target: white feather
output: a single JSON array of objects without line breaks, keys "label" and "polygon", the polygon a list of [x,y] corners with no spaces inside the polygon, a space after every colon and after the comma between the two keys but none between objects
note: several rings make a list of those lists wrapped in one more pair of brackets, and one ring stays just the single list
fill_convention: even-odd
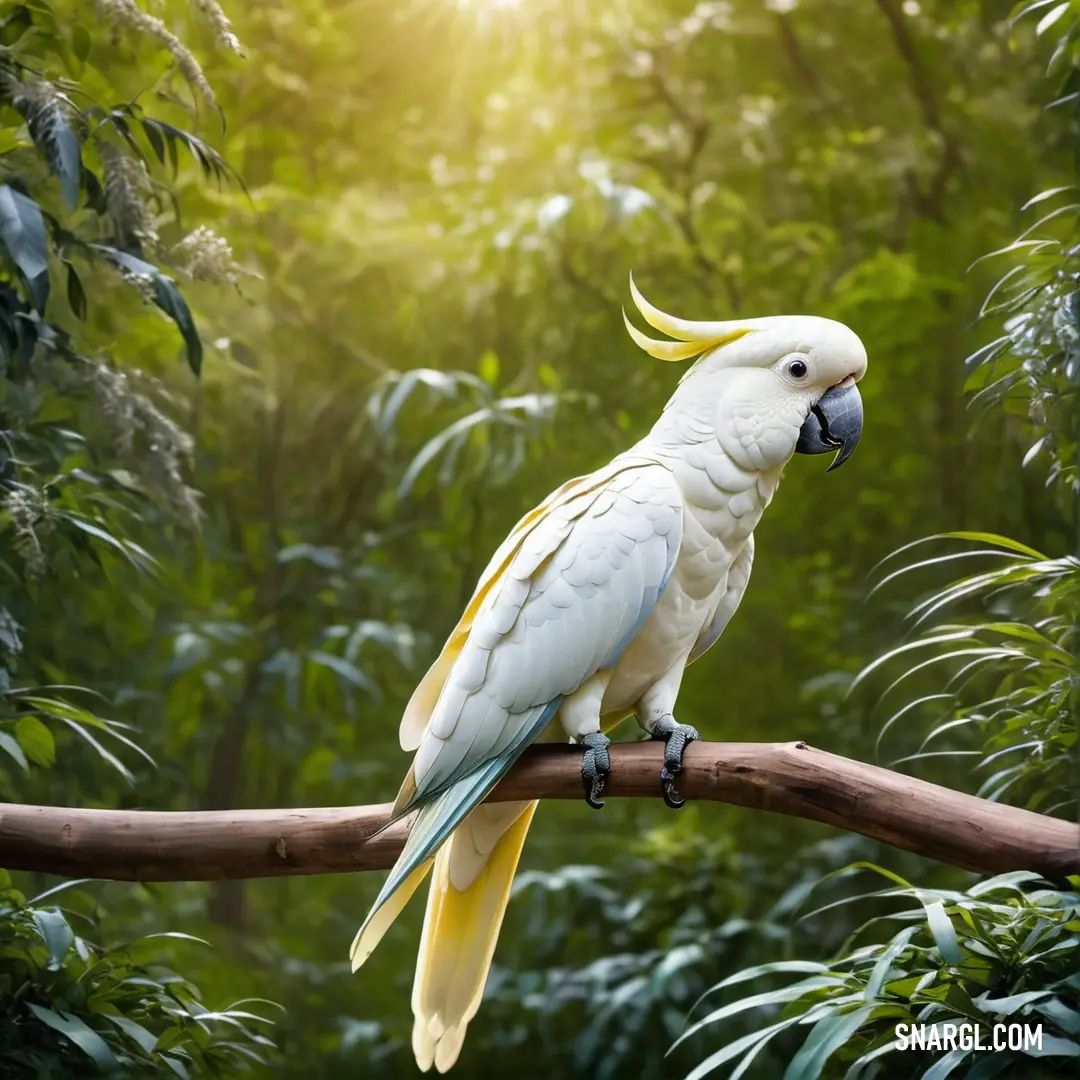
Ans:
[{"label": "white feather", "polygon": [[[477,613],[472,632],[451,672],[413,764],[418,795],[443,785],[454,775],[490,759],[492,746],[506,745],[536,717],[535,710],[560,695],[570,694],[594,673],[598,640],[617,647],[626,642],[646,605],[652,602],[674,558],[670,537],[678,533],[682,510],[679,491],[670,470],[658,464],[633,462],[614,472],[605,485],[574,501],[572,519],[555,514],[535,527],[508,566],[507,577],[522,584],[502,587]],[[591,510],[606,495],[612,496],[611,513],[596,517]],[[595,603],[599,590],[622,595],[622,603]],[[535,568],[529,578],[522,577],[522,566]]]}]

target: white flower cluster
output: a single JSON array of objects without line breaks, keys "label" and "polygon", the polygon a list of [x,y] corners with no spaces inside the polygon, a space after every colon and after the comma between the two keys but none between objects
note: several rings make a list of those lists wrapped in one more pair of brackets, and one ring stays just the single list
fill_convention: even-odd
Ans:
[{"label": "white flower cluster", "polygon": [[46,521],[48,508],[46,501],[35,489],[21,485],[9,489],[0,500],[0,504],[10,515],[16,548],[23,557],[28,575],[32,578],[39,578],[45,570],[45,556],[39,533],[40,525]]},{"label": "white flower cluster", "polygon": [[245,272],[235,261],[231,247],[226,240],[205,225],[201,225],[175,245],[174,253],[189,276],[194,280],[237,286],[239,277]]},{"label": "white flower cluster", "polygon": [[135,238],[152,253],[160,244],[154,213],[149,204],[152,188],[145,164],[103,139],[97,139],[96,146],[103,165],[105,181],[104,188],[108,212],[117,229],[121,245],[126,245],[131,238]]},{"label": "white flower cluster", "polygon": [[[158,40],[171,54],[184,79],[201,94],[208,104],[214,104],[215,96],[201,66],[193,54],[174,33],[168,29],[162,20],[143,11],[134,0],[95,0],[95,6],[100,19],[112,28],[114,35],[122,33],[145,34]],[[229,20],[216,0],[194,0],[195,7],[202,19],[212,30],[218,45],[242,56],[243,52]]]},{"label": "white flower cluster", "polygon": [[162,411],[149,396],[135,388],[132,379],[155,386],[159,393],[165,393],[159,385],[138,371],[128,374],[102,362],[89,360],[76,365],[54,358],[36,366],[39,376],[61,392],[88,391],[96,401],[116,453],[126,460],[132,471],[141,475],[151,493],[164,498],[190,526],[197,527],[201,517],[198,494],[184,480],[184,468],[194,452],[194,442],[191,436]]},{"label": "white flower cluster", "polygon": [[195,6],[203,20],[213,31],[217,45],[235,53],[240,56],[244,55],[240,42],[233,31],[231,23],[216,0],[194,0]]}]

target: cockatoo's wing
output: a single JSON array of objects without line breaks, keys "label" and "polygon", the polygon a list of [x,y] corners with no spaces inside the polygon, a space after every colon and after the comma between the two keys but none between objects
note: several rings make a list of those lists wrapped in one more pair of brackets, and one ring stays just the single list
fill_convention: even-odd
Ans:
[{"label": "cockatoo's wing", "polygon": [[575,486],[567,485],[504,551],[477,603],[463,641],[445,667],[445,679],[395,807],[395,817],[421,807],[405,849],[386,882],[372,913],[436,850],[550,722],[562,700],[598,671],[612,667],[649,617],[674,567],[682,534],[682,495],[669,469],[651,460],[622,458]]},{"label": "cockatoo's wing", "polygon": [[554,701],[574,692],[592,675],[614,664],[652,611],[674,565],[681,538],[682,496],[669,469],[655,463],[621,467],[602,485],[554,504],[528,533],[481,604],[468,637],[448,677],[417,752],[411,771],[413,790],[400,811],[422,805],[454,783],[531,742]]},{"label": "cockatoo's wing", "polygon": [[517,523],[489,561],[460,620],[448,637],[443,649],[410,698],[399,726],[399,742],[403,750],[414,751],[419,747],[448,676],[468,636],[480,607],[525,539],[543,518],[550,508],[563,504],[569,499],[598,489],[618,471],[618,464],[614,462],[595,473],[571,479],[551,494]]},{"label": "cockatoo's wing", "polygon": [[692,663],[712,647],[734,615],[746,590],[750,576],[754,557],[754,538],[751,534],[729,570],[726,589],[711,623],[702,633],[695,644],[687,661],[688,665]]}]

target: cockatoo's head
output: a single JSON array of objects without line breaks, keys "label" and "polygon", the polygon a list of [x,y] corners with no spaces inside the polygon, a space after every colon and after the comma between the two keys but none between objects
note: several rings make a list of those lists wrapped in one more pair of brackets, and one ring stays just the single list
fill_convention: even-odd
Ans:
[{"label": "cockatoo's head", "polygon": [[679,340],[658,342],[639,332],[626,317],[627,328],[636,343],[650,355],[670,362],[699,357],[683,378],[677,398],[685,400],[697,382],[701,392],[716,400],[715,435],[729,456],[743,467],[762,471],[783,464],[796,452],[814,454],[837,452],[829,471],[848,459],[860,438],[863,416],[861,399],[856,384],[867,371],[866,349],[856,334],[844,324],[818,316],[786,316],[719,322],[695,322],[672,317],[651,305],[638,290],[631,275],[630,286],[635,305],[649,325]]}]

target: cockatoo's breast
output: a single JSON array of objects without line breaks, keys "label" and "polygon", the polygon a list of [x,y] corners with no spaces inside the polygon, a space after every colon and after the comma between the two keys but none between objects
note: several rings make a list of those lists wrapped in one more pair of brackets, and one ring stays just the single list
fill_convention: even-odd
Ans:
[{"label": "cockatoo's breast", "polygon": [[[682,659],[683,664],[700,638],[708,631],[724,598],[726,608],[733,611],[735,598],[728,596],[729,572],[745,546],[772,497],[779,480],[780,469],[765,474],[744,470],[730,460],[713,437],[680,446],[674,453],[666,446],[653,456],[671,470],[684,496],[682,539],[675,566],[655,609],[615,666],[603,700],[602,712],[607,713],[633,708],[646,690]],[[744,589],[747,581],[736,574],[736,588]]]}]

